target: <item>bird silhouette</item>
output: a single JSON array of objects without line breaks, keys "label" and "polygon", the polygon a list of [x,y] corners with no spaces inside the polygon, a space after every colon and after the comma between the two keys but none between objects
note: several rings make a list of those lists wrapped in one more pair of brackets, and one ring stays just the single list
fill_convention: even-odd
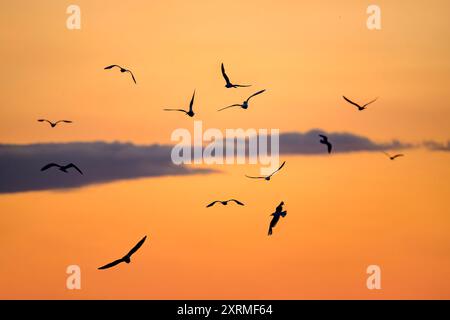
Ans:
[{"label": "bird silhouette", "polygon": [[283,200],[277,207],[275,212],[270,215],[273,216],[273,217],[270,223],[269,228],[268,234],[269,236],[272,235],[273,231],[272,229],[275,227],[278,222],[280,218],[280,216],[284,218],[287,214],[287,211],[283,211],[283,207],[284,203]]},{"label": "bird silhouette", "polygon": [[265,179],[266,181],[270,181],[271,177],[276,173],[281,170],[284,166],[286,161],[284,161],[279,168],[272,173],[268,176],[252,176],[244,175],[248,178],[255,179]]},{"label": "bird silhouette", "polygon": [[384,154],[390,158],[390,160],[395,160],[396,158],[404,156],[404,154],[396,154],[392,156],[389,154],[385,152],[383,152]]},{"label": "bird silhouette", "polygon": [[189,105],[189,111],[187,111],[183,109],[164,109],[164,111],[176,111],[183,112],[190,117],[193,117],[195,114],[193,110],[193,106],[195,94],[195,89]]},{"label": "bird silhouette", "polygon": [[243,109],[247,109],[248,107],[249,100],[253,97],[262,93],[266,91],[267,90],[263,89],[253,94],[249,97],[241,104],[234,104],[220,109],[217,111],[221,111],[230,108],[239,106],[240,107]]},{"label": "bird silhouette", "polygon": [[321,138],[320,143],[327,145],[328,153],[331,153],[332,149],[332,144],[328,141],[328,137],[324,135],[319,134],[319,135],[322,139]]},{"label": "bird silhouette", "polygon": [[41,171],[44,171],[50,168],[55,167],[59,168],[59,170],[65,173],[69,173],[68,172],[67,170],[70,168],[73,168],[83,175],[82,171],[75,165],[73,163],[67,164],[69,165],[62,166],[58,164],[54,163],[50,163],[41,168]]},{"label": "bird silhouette", "polygon": [[344,99],[351,104],[357,107],[359,111],[363,111],[363,110],[367,109],[367,106],[376,101],[379,98],[376,98],[373,100],[363,105],[362,106],[350,100],[344,96],[343,97]]},{"label": "bird silhouette", "polygon": [[39,119],[36,121],[41,122],[48,122],[53,129],[57,124],[62,123],[72,123],[72,121],[68,120],[59,120],[55,122],[52,122],[46,119]]},{"label": "bird silhouette", "polygon": [[137,84],[136,80],[132,71],[128,69],[122,67],[118,65],[111,65],[104,68],[106,70],[114,68],[114,67],[119,68],[121,73],[125,73],[126,72],[130,73],[131,77],[135,84]]},{"label": "bird silhouette", "polygon": [[100,270],[107,269],[115,266],[119,264],[120,263],[124,262],[128,264],[131,262],[131,256],[142,246],[145,241],[147,237],[148,236],[144,236],[125,256],[110,263],[98,268]]},{"label": "bird silhouette", "polygon": [[221,67],[222,74],[226,82],[226,83],[225,87],[228,88],[248,87],[252,86],[250,85],[246,85],[232,84],[229,79],[225,71],[224,65],[222,62]]},{"label": "bird silhouette", "polygon": [[214,201],[206,206],[207,208],[210,207],[214,206],[217,203],[221,203],[223,205],[227,205],[228,203],[228,202],[232,201],[239,205],[244,206],[244,203],[241,202],[235,199],[231,199],[224,201],[218,200]]}]

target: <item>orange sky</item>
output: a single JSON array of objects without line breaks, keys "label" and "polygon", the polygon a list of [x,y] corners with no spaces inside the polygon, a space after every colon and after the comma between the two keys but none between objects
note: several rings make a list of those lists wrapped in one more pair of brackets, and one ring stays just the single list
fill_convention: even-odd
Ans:
[{"label": "orange sky", "polygon": [[[376,1],[382,10],[382,31],[369,31],[365,26],[369,1],[226,1],[76,1],[82,12],[82,29],[76,32],[65,29],[66,9],[73,1],[17,1],[0,4],[2,126],[0,143],[17,143],[115,140],[139,143],[170,143],[171,132],[178,127],[192,129],[192,119],[176,114],[162,112],[163,107],[187,107],[192,91],[196,89],[197,120],[203,120],[203,128],[279,128],[281,132],[306,131],[312,128],[357,133],[381,142],[395,138],[414,143],[429,139],[440,141],[449,139],[450,26],[448,1]],[[286,168],[269,183],[244,179],[243,174],[257,172],[257,166],[213,167],[224,172],[218,174],[138,179],[58,192],[50,191],[0,195],[0,250],[5,258],[0,265],[0,298],[147,298],[160,299],[263,298],[267,299],[340,298],[450,298],[450,204],[447,197],[450,184],[449,154],[415,149],[396,162],[388,161],[382,154],[360,153],[327,156],[288,156]],[[102,273],[95,268],[123,254],[145,234],[150,237],[132,263]],[[242,101],[251,91],[267,88],[250,109],[216,113],[217,108]],[[65,268],[71,264],[81,265],[82,291],[70,291],[65,288]],[[275,229],[272,239],[266,235],[270,212],[284,199],[288,214]],[[365,287],[367,265],[379,264],[382,271],[382,290],[373,292]],[[224,62],[233,81],[253,84],[251,89],[225,90],[219,63]],[[243,207],[204,208],[211,199],[236,197],[248,205]],[[343,93],[362,103],[380,95],[379,101],[364,112],[357,112],[342,100]],[[52,130],[36,122],[39,117],[72,119],[76,123]],[[104,66],[117,63],[133,69],[139,85],[117,71],[103,71]]]}]

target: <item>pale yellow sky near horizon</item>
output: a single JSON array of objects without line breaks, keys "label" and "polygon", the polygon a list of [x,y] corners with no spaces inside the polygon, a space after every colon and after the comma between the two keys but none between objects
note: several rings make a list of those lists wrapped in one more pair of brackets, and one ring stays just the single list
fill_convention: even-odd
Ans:
[{"label": "pale yellow sky near horizon", "polygon": [[[392,139],[415,143],[426,140],[449,141],[450,61],[450,1],[287,1],[120,1],[116,0],[38,1],[19,0],[0,3],[2,125],[0,129],[0,143],[20,143],[88,141],[129,141],[140,144],[169,143],[174,128],[193,129],[193,120],[183,115],[161,111],[165,107],[186,107],[195,88],[197,120],[203,120],[203,128],[279,128],[281,133],[314,129],[360,134],[381,143]],[[283,156],[287,166],[269,182],[248,180],[243,175],[257,172],[257,166],[214,166],[222,172],[216,174],[135,179],[60,191],[44,191],[0,195],[0,250],[5,258],[0,265],[0,299],[42,298],[61,299],[311,299],[450,298],[450,246],[449,153],[412,149],[401,159],[390,161],[383,154],[366,152],[325,156]],[[130,264],[102,272],[95,268],[123,255],[146,233],[149,238]],[[375,2],[382,9],[382,31],[369,31],[366,27],[366,7]],[[366,267],[371,264],[381,265],[383,290],[371,291],[366,288]],[[79,264],[82,271],[82,291],[66,290],[66,266]],[[67,5],[74,3],[81,7],[82,30],[66,30]],[[289,214],[279,222],[272,237],[266,236],[271,213],[282,199]],[[248,110],[228,110],[218,114],[217,109],[241,101],[260,88],[268,91],[254,99]],[[233,82],[253,84],[251,88],[225,89],[219,63],[223,62]],[[343,101],[342,94],[360,102],[380,97],[367,111],[359,112]],[[205,208],[211,200],[236,197],[247,205]],[[75,123],[51,129],[36,118],[69,118]],[[116,70],[102,70],[108,64],[120,64],[134,70],[138,84]]]}]

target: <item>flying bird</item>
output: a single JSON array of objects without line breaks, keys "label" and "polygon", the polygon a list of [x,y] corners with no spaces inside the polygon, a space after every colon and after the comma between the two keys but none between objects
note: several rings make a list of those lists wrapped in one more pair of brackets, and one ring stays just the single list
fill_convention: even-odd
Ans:
[{"label": "flying bird", "polygon": [[367,109],[367,106],[376,101],[378,98],[375,99],[363,105],[362,106],[350,100],[344,96],[343,97],[344,99],[351,104],[357,107],[359,111],[363,111],[363,110]]},{"label": "flying bird", "polygon": [[62,123],[72,123],[72,121],[68,120],[59,120],[55,122],[52,122],[46,119],[39,119],[36,121],[41,122],[48,122],[51,126],[53,129],[57,124]]},{"label": "flying bird", "polygon": [[243,109],[247,109],[248,107],[249,100],[253,97],[262,93],[266,91],[267,90],[263,89],[253,94],[249,97],[241,104],[234,104],[220,109],[217,111],[221,111],[224,110],[228,108],[234,107],[238,107],[238,106],[242,108]]},{"label": "flying bird", "polygon": [[250,85],[246,85],[232,84],[229,79],[225,71],[224,65],[222,62],[221,67],[222,74],[226,82],[226,83],[225,87],[228,88],[248,87],[252,86]]},{"label": "flying bird", "polygon": [[136,80],[132,71],[128,69],[126,69],[118,65],[111,65],[104,68],[106,70],[114,68],[114,67],[119,68],[121,73],[125,73],[126,72],[130,73],[131,77],[135,84],[137,84]]},{"label": "flying bird", "polygon": [[278,222],[280,218],[280,216],[284,218],[287,214],[287,211],[283,211],[283,207],[284,203],[283,200],[277,207],[275,212],[270,215],[273,216],[273,217],[270,223],[269,228],[268,234],[269,236],[273,234],[272,230],[276,225]]},{"label": "flying bird", "polygon": [[115,266],[119,264],[120,263],[124,262],[128,264],[131,262],[131,256],[142,246],[145,241],[147,237],[148,236],[144,236],[125,256],[110,263],[98,268],[100,270],[107,269]]},{"label": "flying bird", "polygon": [[389,154],[385,152],[383,152],[384,154],[390,158],[390,160],[395,160],[396,158],[404,156],[404,154],[396,154],[392,156]]},{"label": "flying bird", "polygon": [[59,168],[59,170],[65,173],[69,173],[68,172],[67,170],[70,168],[73,168],[79,172],[79,173],[83,175],[82,171],[75,165],[72,163],[69,164],[64,166],[59,165],[55,163],[50,163],[41,168],[41,171],[44,171],[50,168],[55,167]]},{"label": "flying bird", "polygon": [[221,203],[223,205],[227,205],[228,203],[228,202],[232,201],[239,205],[244,206],[244,203],[241,202],[235,199],[228,199],[230,200],[223,201],[217,200],[211,203],[206,206],[207,208],[210,207],[214,206],[217,203]]},{"label": "flying bird", "polygon": [[178,111],[183,112],[190,117],[193,117],[195,114],[193,110],[193,106],[195,94],[195,89],[189,105],[189,111],[187,111],[183,109],[164,109],[164,111]]},{"label": "flying bird", "polygon": [[327,145],[328,153],[331,153],[332,148],[332,144],[328,141],[328,137],[324,135],[319,134],[320,138],[321,136],[320,143]]},{"label": "flying bird", "polygon": [[265,179],[266,181],[270,181],[271,177],[276,173],[281,170],[284,166],[286,161],[284,161],[279,168],[272,173],[268,176],[250,176],[246,175],[247,178],[256,179]]}]

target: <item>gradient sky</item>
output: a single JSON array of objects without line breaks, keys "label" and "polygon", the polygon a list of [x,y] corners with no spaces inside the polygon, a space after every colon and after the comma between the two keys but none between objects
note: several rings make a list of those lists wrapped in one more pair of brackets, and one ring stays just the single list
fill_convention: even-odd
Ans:
[{"label": "gradient sky", "polygon": [[[416,1],[246,1],[75,1],[81,7],[82,30],[66,30],[66,8],[72,1],[15,1],[0,3],[0,31],[2,70],[0,90],[2,98],[0,143],[19,143],[93,141],[128,141],[139,144],[168,143],[175,128],[192,129],[193,120],[182,115],[162,112],[163,107],[186,107],[195,88],[197,116],[205,128],[279,128],[281,132],[306,131],[315,128],[359,134],[380,142],[395,139],[418,144],[425,140],[444,141],[449,140],[450,62],[450,3],[444,0]],[[258,166],[234,166],[212,167],[222,172],[214,174],[138,179],[63,191],[47,191],[0,195],[0,249],[4,258],[0,266],[0,298],[126,298],[177,299],[250,298],[257,299],[364,298],[450,298],[450,184],[449,153],[418,148],[406,151],[407,156],[392,163],[380,153],[355,153],[325,156],[286,156],[287,167],[269,183],[244,179],[243,174],[258,172]],[[125,253],[146,233],[149,238],[131,264],[101,272],[95,268]],[[267,89],[249,109],[216,113],[218,108],[244,100],[253,90]],[[382,31],[369,31],[366,27],[366,7],[375,2],[382,9]],[[67,265],[78,264],[82,271],[82,291],[69,291],[65,287]],[[375,263],[382,269],[382,291],[369,291],[366,287],[366,268]],[[271,239],[266,234],[271,212],[284,199],[288,214],[275,229]],[[219,63],[224,62],[232,81],[253,84],[251,89],[225,90]],[[204,208],[211,199],[237,197],[248,206]],[[343,94],[360,102],[380,97],[368,110],[360,113],[341,99]],[[52,129],[35,121],[40,117],[72,119],[74,124]],[[117,71],[102,70],[108,64],[120,64],[133,70],[139,85]]]}]

